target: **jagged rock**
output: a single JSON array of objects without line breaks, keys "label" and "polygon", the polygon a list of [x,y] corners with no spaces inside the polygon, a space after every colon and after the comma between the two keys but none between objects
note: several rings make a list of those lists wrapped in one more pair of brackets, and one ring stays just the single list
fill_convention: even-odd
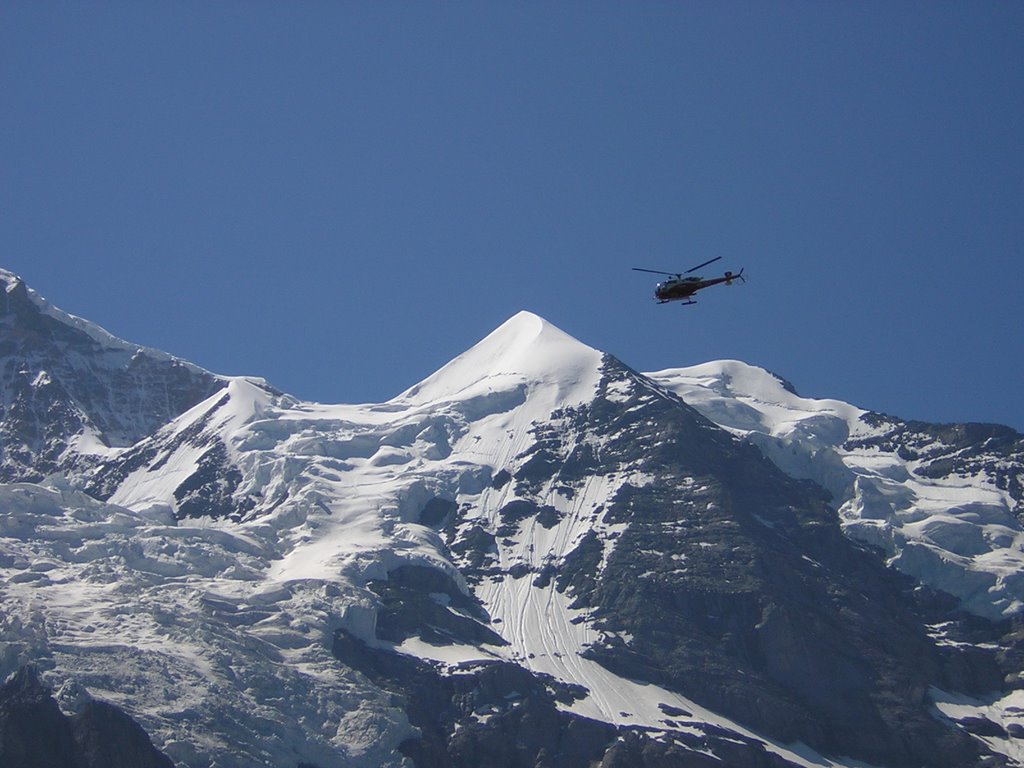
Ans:
[{"label": "jagged rock", "polygon": [[71,718],[73,734],[87,766],[93,768],[173,768],[173,762],[154,748],[150,739],[140,726],[120,709],[108,703],[94,700],[86,703],[80,712]]},{"label": "jagged rock", "polygon": [[0,687],[0,765],[11,768],[86,768],[85,760],[75,739],[70,722],[61,712],[57,703],[43,685],[32,667],[22,667]]},{"label": "jagged rock", "polygon": [[478,602],[468,597],[459,589],[448,575],[438,570],[417,566],[402,566],[389,572],[387,580],[369,582],[369,587],[379,596],[381,607],[377,614],[376,629],[378,639],[398,644],[410,637],[417,636],[429,643],[440,645],[452,643],[506,645],[505,641],[486,624],[489,618]]},{"label": "jagged rock", "polygon": [[49,305],[15,276],[0,270],[0,480],[10,482],[19,480],[36,481],[59,470],[79,475],[95,462],[88,452],[74,449],[78,440],[88,433],[103,445],[119,447],[132,445],[226,384],[222,379],[169,355],[123,342],[88,322],[69,316]]},{"label": "jagged rock", "polygon": [[153,747],[152,743],[140,726],[120,709],[108,703],[92,700],[84,702],[79,712],[69,718],[63,714],[48,688],[43,685],[34,669],[27,666],[20,669],[0,688],[0,764],[7,768],[173,768],[172,761]]}]

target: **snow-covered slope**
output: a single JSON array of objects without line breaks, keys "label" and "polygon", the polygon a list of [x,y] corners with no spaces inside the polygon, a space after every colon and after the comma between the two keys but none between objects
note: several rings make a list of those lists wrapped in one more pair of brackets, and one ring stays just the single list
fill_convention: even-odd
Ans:
[{"label": "snow-covered slope", "polygon": [[1007,428],[990,425],[915,425],[860,409],[840,401],[799,397],[788,384],[764,370],[736,361],[721,361],[649,374],[650,378],[675,393],[715,423],[758,445],[768,457],[793,477],[812,479],[830,491],[848,534],[884,550],[892,565],[930,586],[958,597],[966,609],[991,619],[1019,615],[1024,604],[1024,530],[1017,516],[1024,511],[1024,498],[1012,480],[1020,476],[1024,460],[1024,439]]},{"label": "snow-covered slope", "polygon": [[[147,431],[84,462],[56,461],[66,476],[0,486],[0,674],[33,661],[52,682],[80,685],[130,712],[179,766],[489,765],[497,754],[517,754],[515,765],[843,765],[970,764],[987,748],[949,721],[938,721],[924,692],[934,688],[936,700],[998,694],[1013,648],[995,653],[965,639],[953,613],[940,629],[881,560],[842,535],[839,521],[859,536],[856,488],[887,476],[881,451],[867,444],[885,432],[865,413],[843,403],[802,400],[764,372],[732,362],[645,377],[524,311],[422,382],[384,404],[328,405],[297,401],[257,379],[216,377],[189,367],[189,388]],[[100,361],[132,345],[100,339],[58,314],[10,314],[4,332],[15,339],[42,315],[91,340]],[[890,557],[927,543],[901,508],[894,511]],[[1006,738],[986,744],[1013,755],[1018,714],[996,705]],[[995,615],[1014,614],[1009,585],[989,594]],[[121,392],[124,380],[113,374],[90,382],[94,392]],[[153,356],[153,377],[182,369],[178,360]],[[842,502],[842,519],[818,488],[791,478],[813,478]],[[988,505],[999,486],[980,483],[976,499]],[[16,448],[18,421],[12,416],[4,450]],[[943,512],[969,522],[974,509]]]}]

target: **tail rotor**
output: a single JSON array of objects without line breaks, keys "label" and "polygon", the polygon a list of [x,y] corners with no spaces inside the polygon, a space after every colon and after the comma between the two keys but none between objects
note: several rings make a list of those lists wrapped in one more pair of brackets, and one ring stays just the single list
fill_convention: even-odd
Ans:
[{"label": "tail rotor", "polygon": [[746,282],[745,278],[743,275],[744,271],[743,267],[739,272],[735,274],[729,271],[725,272],[726,281],[726,285],[732,285],[734,280],[738,280],[744,283]]}]

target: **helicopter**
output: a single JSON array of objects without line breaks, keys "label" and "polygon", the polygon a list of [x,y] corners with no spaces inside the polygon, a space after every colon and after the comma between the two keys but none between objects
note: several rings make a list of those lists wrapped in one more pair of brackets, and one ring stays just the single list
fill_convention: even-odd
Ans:
[{"label": "helicopter", "polygon": [[633,271],[649,272],[657,274],[669,275],[670,279],[665,280],[657,284],[655,290],[655,299],[661,304],[676,301],[682,301],[684,306],[697,303],[692,297],[698,291],[704,288],[723,283],[730,286],[733,280],[738,279],[744,283],[743,268],[737,274],[727,270],[723,277],[704,279],[698,276],[684,277],[694,271],[715,262],[723,257],[719,256],[681,273],[674,273],[633,267]]}]

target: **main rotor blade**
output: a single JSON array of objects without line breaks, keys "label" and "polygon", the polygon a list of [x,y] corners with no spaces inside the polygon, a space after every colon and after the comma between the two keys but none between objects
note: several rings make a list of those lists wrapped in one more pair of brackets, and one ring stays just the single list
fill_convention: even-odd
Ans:
[{"label": "main rotor blade", "polygon": [[631,268],[635,271],[648,272],[658,274],[669,275],[671,276],[679,273],[671,273],[663,271],[655,270],[640,268]]},{"label": "main rotor blade", "polygon": [[687,274],[710,264],[722,258],[720,255],[690,269],[685,272]]}]

